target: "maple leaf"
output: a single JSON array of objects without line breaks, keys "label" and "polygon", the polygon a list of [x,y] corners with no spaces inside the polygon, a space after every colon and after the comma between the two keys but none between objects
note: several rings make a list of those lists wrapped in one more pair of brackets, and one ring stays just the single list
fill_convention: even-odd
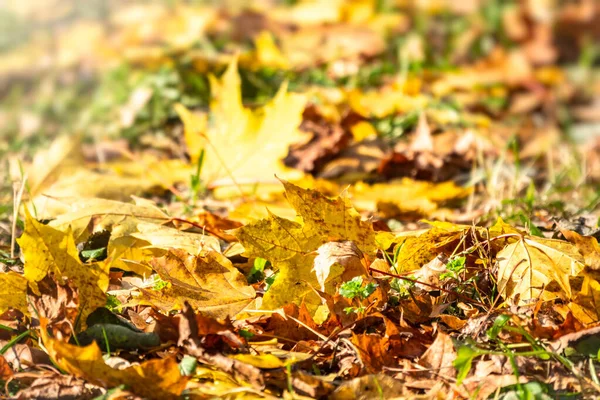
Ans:
[{"label": "maple leaf", "polygon": [[22,312],[26,315],[29,315],[27,299],[27,293],[28,283],[27,279],[23,276],[14,272],[10,271],[0,274],[0,314],[11,308],[16,309]]},{"label": "maple leaf", "polygon": [[[37,153],[32,164],[26,167],[29,186],[33,189],[27,191],[34,209],[40,210],[39,218],[50,219],[67,211],[71,203],[81,201],[81,198],[99,198],[125,201],[132,196],[161,187],[168,188],[174,183],[188,180],[192,170],[188,164],[180,160],[162,160],[152,156],[142,156],[133,161],[103,163],[93,169],[86,165],[82,155],[81,143],[78,137],[65,137],[61,136],[54,141],[48,149]],[[12,174],[15,179],[21,179],[17,166],[11,164]]]},{"label": "maple leaf", "polygon": [[573,295],[572,301],[565,306],[566,310],[561,310],[563,315],[567,315],[567,310],[572,312],[574,318],[584,324],[592,324],[600,321],[600,284],[597,272],[589,272],[584,271],[577,277],[570,280],[571,286],[578,289]]},{"label": "maple leaf", "polygon": [[25,228],[24,233],[18,240],[25,261],[24,270],[24,276],[29,282],[34,283],[42,280],[48,273],[52,273],[60,280],[72,280],[79,291],[79,295],[82,300],[80,304],[80,320],[85,322],[87,315],[97,308],[106,305],[106,292],[109,282],[108,271],[110,266],[108,262],[93,263],[84,265],[80,260],[73,236],[69,228],[65,233],[37,221],[26,211]]},{"label": "maple leaf", "polygon": [[375,234],[370,223],[361,220],[360,215],[352,207],[346,198],[329,199],[319,192],[301,188],[286,181],[282,181],[287,199],[294,208],[303,223],[291,221],[271,214],[268,218],[247,225],[237,229],[234,233],[244,247],[247,256],[264,258],[270,261],[279,272],[277,278],[263,299],[263,309],[275,309],[290,303],[301,304],[303,298],[310,310],[314,312],[320,301],[311,288],[324,286],[326,293],[334,293],[338,284],[355,276],[358,272],[354,268],[345,275],[345,269],[336,262],[328,273],[321,267],[317,266],[318,276],[314,269],[314,261],[318,248],[325,243],[332,242],[352,241],[360,252],[367,257],[374,256],[376,249]]},{"label": "maple leaf", "polygon": [[134,299],[133,303],[154,305],[166,311],[181,309],[186,300],[195,309],[201,311],[206,315],[215,318],[224,318],[235,315],[250,303],[256,295],[254,289],[248,285],[245,278],[232,264],[228,259],[221,254],[214,251],[204,251],[196,257],[182,250],[172,249],[163,257],[152,260],[150,263],[163,280],[170,285],[159,290],[142,290],[142,296]]},{"label": "maple leaf", "polygon": [[194,254],[205,248],[220,249],[219,242],[216,238],[201,234],[184,232],[162,225],[170,220],[169,216],[158,208],[155,204],[147,200],[136,198],[134,204],[102,199],[93,199],[78,201],[71,206],[71,212],[66,213],[59,216],[48,224],[63,231],[72,228],[76,239],[79,243],[86,240],[92,231],[107,230],[111,231],[107,252],[113,261],[112,267],[134,272],[142,276],[148,276],[152,270],[145,264],[153,258],[162,256],[168,248],[180,248]]},{"label": "maple leaf", "polygon": [[75,346],[49,337],[44,326],[40,331],[45,348],[47,352],[57,365],[67,372],[97,385],[110,388],[115,386],[126,385],[135,393],[143,397],[154,399],[177,399],[187,384],[187,378],[181,376],[178,365],[174,357],[145,361],[138,365],[131,366],[121,370],[113,369],[105,363],[100,349],[95,342],[85,347]]},{"label": "maple leaf", "polygon": [[[585,267],[583,256],[579,253],[577,247],[565,241],[539,238],[523,237],[521,239],[504,247],[496,256],[498,268],[498,291],[506,300],[513,301],[517,298],[516,304],[521,305],[528,304],[530,300],[538,299],[549,300],[556,298],[564,298],[569,299],[573,296],[568,277],[577,276]],[[551,287],[551,283],[556,283],[558,288]]]},{"label": "maple leaf", "polygon": [[56,217],[48,225],[59,230],[64,231],[70,228],[77,242],[86,240],[90,234],[90,230],[95,231],[105,229],[112,231],[113,238],[127,235],[137,231],[137,224],[141,222],[148,222],[161,223],[169,220],[169,216],[149,201],[135,197],[135,204],[98,198],[82,199],[71,204],[68,211]]},{"label": "maple leaf", "polygon": [[[290,170],[284,167],[281,160],[287,155],[290,144],[301,141],[302,137],[298,130],[306,100],[304,95],[287,92],[286,84],[282,85],[275,97],[261,109],[253,111],[244,107],[241,98],[241,83],[237,68],[237,60],[233,59],[220,81],[212,75],[210,80],[213,97],[211,104],[211,123],[207,128],[200,117],[194,118],[182,105],[175,107],[183,122],[190,154],[196,157],[200,154],[196,146],[200,143],[205,152],[202,168],[202,177],[209,186],[217,183],[240,184],[260,182],[273,175],[290,176]],[[197,162],[197,158],[191,158],[193,163]]]},{"label": "maple leaf", "polygon": [[384,215],[391,217],[403,214],[414,214],[426,216],[431,216],[443,203],[463,198],[469,195],[473,191],[469,188],[462,188],[451,181],[436,183],[413,180],[409,177],[383,184],[367,185],[361,182],[355,185],[351,191],[354,203],[361,209],[379,211]]}]

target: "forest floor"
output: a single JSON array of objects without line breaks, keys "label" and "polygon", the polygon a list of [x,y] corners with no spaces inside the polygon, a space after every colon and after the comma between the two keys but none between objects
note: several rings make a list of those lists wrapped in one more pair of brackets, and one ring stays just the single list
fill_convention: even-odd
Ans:
[{"label": "forest floor", "polygon": [[464,2],[383,0],[131,1],[34,0],[0,6],[0,397],[23,399],[210,399],[330,398],[335,399],[574,399],[600,397],[600,24],[600,4],[593,0],[571,2],[474,0]]}]

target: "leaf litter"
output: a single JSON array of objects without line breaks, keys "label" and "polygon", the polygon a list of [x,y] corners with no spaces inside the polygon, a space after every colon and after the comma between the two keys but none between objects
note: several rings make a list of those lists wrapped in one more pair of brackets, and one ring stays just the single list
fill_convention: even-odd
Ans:
[{"label": "leaf litter", "polygon": [[[13,28],[5,41],[0,40],[0,135],[6,142],[0,149],[5,168],[0,174],[0,378],[6,398],[335,398],[596,398],[600,392],[598,326],[600,319],[598,152],[598,31],[592,24],[600,9],[592,0],[572,3],[472,1],[462,4],[361,1],[257,1],[243,6],[172,3],[110,4],[84,12],[73,0],[55,9],[38,0],[0,7]],[[56,26],[53,36],[33,34],[50,26]]]}]

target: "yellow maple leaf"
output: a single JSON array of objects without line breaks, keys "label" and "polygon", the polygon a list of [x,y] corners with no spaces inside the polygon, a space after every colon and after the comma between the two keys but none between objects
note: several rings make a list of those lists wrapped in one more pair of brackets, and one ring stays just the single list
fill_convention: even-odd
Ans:
[{"label": "yellow maple leaf", "polygon": [[27,292],[28,282],[26,278],[21,275],[11,271],[4,273],[0,273],[0,314],[11,308],[16,309],[22,312],[26,315],[29,315],[27,297]]},{"label": "yellow maple leaf", "polygon": [[[176,109],[184,123],[187,144],[191,155],[197,157],[200,153],[197,147],[200,142],[205,152],[201,173],[202,178],[209,186],[223,184],[255,184],[265,180],[269,180],[276,174],[280,176],[290,176],[297,175],[296,171],[285,168],[281,160],[287,155],[290,144],[301,141],[302,137],[298,130],[306,100],[305,95],[294,93],[287,93],[287,84],[283,85],[273,99],[263,107],[255,111],[245,108],[242,103],[241,94],[241,83],[237,68],[237,60],[234,59],[220,80],[211,75],[210,81],[213,98],[211,102],[211,124],[204,130],[199,119],[191,117],[189,111],[179,104]],[[193,163],[198,159],[192,158]]]},{"label": "yellow maple leaf", "polygon": [[498,291],[506,299],[519,305],[525,305],[535,299],[549,300],[557,298],[571,299],[572,293],[569,278],[576,276],[583,270],[585,266],[583,257],[575,246],[565,241],[530,237],[522,237],[521,239],[508,245],[497,254],[498,276]]},{"label": "yellow maple leaf", "polygon": [[78,289],[80,298],[80,319],[84,324],[87,317],[93,310],[106,304],[106,297],[105,293],[108,287],[109,280],[108,271],[110,266],[108,262],[101,262],[84,265],[80,260],[73,236],[69,228],[65,233],[37,221],[26,211],[25,228],[24,233],[18,240],[25,261],[24,270],[24,278],[33,283],[40,281],[51,271],[59,280],[69,279],[73,281]]},{"label": "yellow maple leaf", "polygon": [[121,385],[126,385],[137,395],[151,399],[177,399],[187,384],[187,378],[181,376],[177,362],[173,357],[145,361],[138,365],[131,366],[122,370],[113,369],[104,362],[101,351],[95,342],[88,346],[84,347],[75,346],[49,337],[44,327],[40,331],[45,349],[58,366],[67,372],[97,385],[108,388]]},{"label": "yellow maple leaf", "polygon": [[130,304],[151,304],[168,312],[174,309],[181,309],[185,301],[189,302],[195,309],[201,311],[206,315],[216,318],[232,317],[249,304],[256,296],[255,290],[247,284],[246,278],[232,265],[231,261],[221,254],[214,251],[204,251],[196,256],[179,249],[172,249],[163,257],[155,259],[150,262],[153,268],[169,286],[161,289],[142,290],[142,295],[134,299]]},{"label": "yellow maple leaf", "polygon": [[360,215],[352,207],[346,198],[329,199],[322,194],[313,190],[303,189],[288,182],[283,181],[286,197],[295,210],[302,223],[288,220],[271,214],[268,218],[247,225],[236,230],[235,234],[243,245],[247,256],[264,258],[270,261],[279,272],[278,276],[268,292],[263,297],[262,309],[275,309],[289,303],[301,304],[303,300],[309,309],[314,312],[321,302],[312,289],[324,286],[326,292],[334,293],[339,283],[354,276],[345,276],[343,268],[335,264],[326,276],[326,282],[320,282],[314,270],[314,261],[318,248],[323,244],[335,241],[352,241],[366,257],[372,257],[376,251],[375,233],[369,223],[361,220]]},{"label": "yellow maple leaf", "polygon": [[378,211],[391,217],[401,214],[415,214],[429,216],[437,210],[441,204],[466,197],[473,190],[458,186],[452,181],[437,183],[418,181],[408,178],[401,179],[384,184],[367,185],[361,182],[357,183],[352,189],[353,201],[360,209]]}]

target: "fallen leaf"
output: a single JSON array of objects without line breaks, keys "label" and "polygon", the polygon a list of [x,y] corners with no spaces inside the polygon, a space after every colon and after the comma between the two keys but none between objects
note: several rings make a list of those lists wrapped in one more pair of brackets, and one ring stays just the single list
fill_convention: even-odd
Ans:
[{"label": "fallen leaf", "polygon": [[152,399],[177,399],[187,384],[187,378],[182,376],[179,371],[179,366],[173,357],[168,358],[145,361],[138,365],[131,366],[122,370],[114,369],[105,364],[100,350],[96,343],[83,347],[72,345],[49,337],[43,328],[41,334],[44,345],[48,353],[60,368],[71,374],[103,387],[112,387],[126,384],[135,394]]},{"label": "fallen leaf", "polygon": [[27,387],[19,391],[15,398],[19,400],[32,399],[92,399],[102,395],[102,391],[99,387],[95,387],[90,385],[81,379],[70,376],[62,375],[55,373],[49,376],[42,376],[36,379]]},{"label": "fallen leaf", "polygon": [[[162,223],[169,220],[169,216],[149,201],[135,199],[137,204],[97,198],[80,200],[71,204],[67,212],[57,216],[54,220],[50,221],[49,225],[64,232],[70,227],[77,242],[82,242],[93,232],[106,229],[110,231],[113,238],[137,231],[137,223],[144,222]],[[119,229],[113,230],[117,225]]]},{"label": "fallen leaf", "polygon": [[383,367],[395,366],[395,360],[393,355],[389,351],[389,339],[376,334],[355,334],[353,331],[351,341],[358,351],[359,358],[365,369],[369,373],[374,373],[382,370]]},{"label": "fallen leaf", "polygon": [[[584,271],[575,279],[571,279],[571,286],[576,290],[572,300],[567,306],[567,310],[571,311],[574,317],[580,322],[585,325],[592,324],[600,321],[600,314],[598,310],[600,310],[600,283],[596,274]],[[576,279],[580,281],[579,283],[575,283]]]},{"label": "fallen leaf", "polygon": [[[183,302],[188,301],[196,311],[202,311],[207,317],[220,318],[233,317],[251,302],[256,295],[254,289],[248,285],[244,276],[236,269],[226,257],[214,251],[202,251],[197,257],[182,250],[172,249],[163,257],[152,260],[150,263],[164,281],[170,283],[168,287],[153,292],[164,302],[156,305],[168,311],[183,307]],[[152,299],[146,299],[142,297],[133,300],[139,304],[153,304]]]},{"label": "fallen leaf", "polygon": [[405,388],[405,384],[401,380],[397,380],[387,375],[381,374],[375,375],[367,375],[344,382],[331,394],[330,399],[335,400],[362,399],[385,398],[396,398],[405,393],[410,397],[410,392]]},{"label": "fallen leaf", "polygon": [[20,311],[29,316],[27,297],[28,280],[24,276],[11,271],[8,272],[0,273],[0,314],[4,313],[7,310],[12,308]]},{"label": "fallen leaf", "polygon": [[348,146],[352,136],[343,126],[327,119],[322,116],[314,106],[308,106],[303,114],[303,120],[299,128],[304,132],[313,134],[308,142],[299,144],[292,145],[288,154],[284,161],[286,165],[306,172],[315,173],[321,170],[324,165],[338,154],[342,150]]},{"label": "fallen leaf", "polygon": [[573,243],[578,249],[584,259],[586,266],[593,270],[600,270],[600,246],[597,239],[592,236],[583,236],[573,231],[565,230],[561,230],[561,232],[569,242]]},{"label": "fallen leaf", "polygon": [[[571,299],[572,293],[568,278],[578,275],[585,267],[584,260],[576,247],[568,242],[557,240],[528,237],[524,237],[514,243],[508,245],[496,255],[498,270],[498,291],[506,299],[519,305],[526,305],[532,300],[540,299],[547,300],[558,298]],[[550,285],[555,282],[559,287],[554,288]]]},{"label": "fallen leaf", "polygon": [[60,285],[54,276],[49,275],[37,283],[35,288],[38,294],[32,292],[28,293],[28,298],[30,305],[31,315],[35,315],[38,318],[45,318],[47,321],[47,328],[54,336],[62,340],[66,340],[71,337],[79,314],[80,302],[78,291],[69,284]]},{"label": "fallen leaf", "polygon": [[[369,223],[361,220],[360,216],[345,197],[331,200],[316,191],[304,189],[284,181],[287,199],[302,219],[302,224],[272,215],[268,218],[246,225],[233,232],[245,248],[247,256],[264,258],[270,261],[279,272],[278,277],[263,298],[263,309],[276,309],[288,303],[301,304],[303,300],[312,313],[322,302],[311,288],[321,286],[312,268],[317,249],[324,243],[335,241],[352,241],[365,256],[372,258],[377,248],[375,242],[375,233]],[[340,280],[343,269],[338,269],[334,275],[331,270],[325,283],[327,293],[334,293],[338,284],[353,277],[346,275]]]},{"label": "fallen leaf", "polygon": [[399,216],[430,216],[443,204],[464,198],[470,194],[472,189],[459,187],[452,181],[437,183],[413,180],[409,178],[402,179],[382,184],[369,185],[359,182],[351,190],[353,200],[359,208],[367,210],[378,210],[386,217],[391,218]]},{"label": "fallen leaf", "polygon": [[285,363],[277,357],[271,354],[260,354],[256,355],[252,354],[237,354],[230,357],[237,360],[255,367],[263,369],[273,369],[285,367]]},{"label": "fallen leaf", "polygon": [[[279,176],[289,176],[289,171],[284,168],[281,161],[287,154],[290,143],[302,141],[298,129],[306,100],[302,94],[287,93],[286,85],[282,86],[276,96],[259,111],[254,112],[244,107],[241,100],[240,78],[237,71],[237,61],[233,60],[219,82],[214,76],[210,78],[213,97],[211,104],[211,117],[213,122],[206,131],[200,132],[201,127],[194,125],[185,127],[186,131],[195,132],[202,136],[202,141],[205,153],[202,169],[202,176],[207,185],[226,184],[256,184],[275,174]],[[197,124],[182,107],[177,108],[185,123]],[[199,154],[196,149],[189,149],[192,154]]]},{"label": "fallen leaf", "polygon": [[7,381],[10,377],[12,377],[14,373],[10,366],[4,357],[4,356],[0,355],[0,379]]},{"label": "fallen leaf", "polygon": [[160,249],[181,249],[186,251],[191,254],[197,254],[204,250],[210,250],[220,252],[220,245],[219,240],[215,237],[192,232],[186,232],[173,228],[162,225],[146,223],[141,222],[137,226],[137,232],[130,234],[133,237],[149,243],[146,247],[148,248],[152,247]]},{"label": "fallen leaf", "polygon": [[62,232],[52,227],[39,223],[30,214],[26,213],[24,234],[18,240],[25,261],[24,276],[29,282],[35,283],[40,281],[49,273],[53,273],[62,285],[68,278],[78,290],[80,299],[85,299],[79,306],[80,321],[85,321],[88,314],[97,308],[105,305],[106,301],[105,293],[108,287],[109,280],[108,271],[110,266],[108,262],[99,262],[84,265],[80,260],[73,236],[70,230]]},{"label": "fallen leaf", "polygon": [[343,242],[331,242],[323,244],[316,250],[317,254],[314,260],[313,270],[316,275],[322,291],[325,291],[325,284],[332,268],[337,266],[342,268],[342,273],[346,272],[350,275],[361,275],[366,272],[365,267],[361,264],[362,256],[360,251],[352,241],[347,241]]},{"label": "fallen leaf", "polygon": [[456,353],[452,339],[449,335],[441,331],[439,331],[434,341],[424,354],[419,358],[419,364],[432,371],[436,371],[432,374],[432,378],[438,377],[438,374],[446,378],[452,379],[456,377],[456,370],[453,363],[456,358]]},{"label": "fallen leaf", "polygon": [[29,191],[32,198],[36,197],[58,180],[65,174],[70,173],[74,167],[79,167],[83,162],[83,158],[79,148],[80,142],[77,137],[67,136],[61,136],[54,140],[47,150],[43,150],[36,154],[31,165],[26,169],[28,177]]}]

